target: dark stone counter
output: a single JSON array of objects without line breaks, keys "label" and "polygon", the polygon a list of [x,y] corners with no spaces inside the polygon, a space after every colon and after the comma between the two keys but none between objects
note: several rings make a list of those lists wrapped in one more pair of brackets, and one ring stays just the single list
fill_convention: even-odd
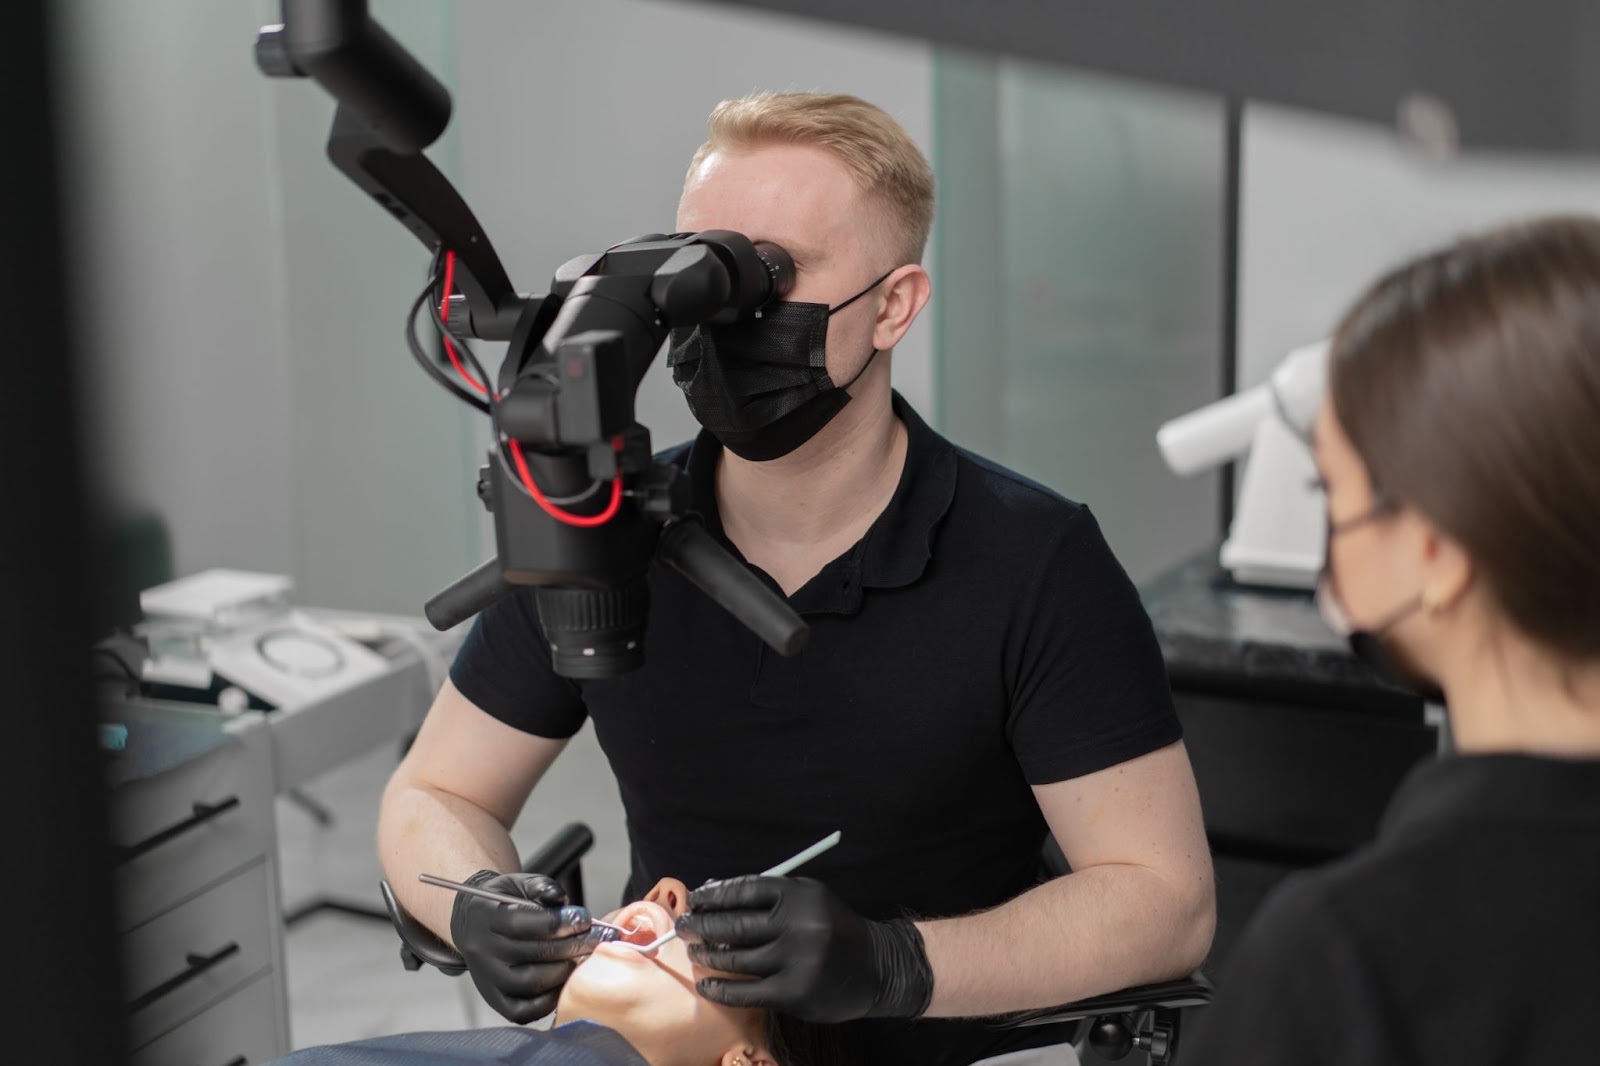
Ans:
[{"label": "dark stone counter", "polygon": [[1333,633],[1321,618],[1309,592],[1239,586],[1217,563],[1214,551],[1153,578],[1141,590],[1142,599],[1154,625],[1174,686],[1277,696],[1313,704],[1351,709],[1411,714],[1421,713],[1421,701],[1378,678],[1351,654],[1345,641]]}]

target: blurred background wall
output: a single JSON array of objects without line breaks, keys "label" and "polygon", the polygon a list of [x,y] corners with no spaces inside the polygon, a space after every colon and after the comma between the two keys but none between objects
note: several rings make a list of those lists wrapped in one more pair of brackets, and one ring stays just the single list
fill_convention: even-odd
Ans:
[{"label": "blurred background wall", "polygon": [[[1092,506],[1136,580],[1211,546],[1221,533],[1216,476],[1180,482],[1162,468],[1152,440],[1157,424],[1215,397],[1230,371],[1242,386],[1261,380],[1286,349],[1325,332],[1362,283],[1403,253],[1508,215],[1555,208],[1600,209],[1600,160],[1476,154],[1440,163],[1419,159],[1384,129],[1251,104],[1243,127],[1238,364],[1223,350],[1225,117],[1218,98],[756,11],[665,0],[589,0],[582,4],[373,0],[373,14],[453,90],[455,118],[429,156],[460,186],[521,288],[541,290],[558,263],[640,232],[671,229],[683,171],[716,101],[759,88],[853,91],[888,108],[931,155],[940,185],[940,213],[930,257],[935,302],[896,353],[895,381],[911,402],[952,438]],[[322,153],[333,104],[315,85],[262,78],[250,58],[256,27],[277,17],[274,2],[62,0],[74,293],[86,339],[90,451],[100,499],[120,515],[153,514],[169,529],[175,572],[225,565],[292,573],[304,602],[416,613],[426,596],[488,554],[489,526],[471,491],[485,436],[481,418],[442,394],[408,363],[400,322],[427,265],[424,249],[330,166]],[[690,436],[695,426],[660,359],[639,391],[639,414],[661,447]]]}]

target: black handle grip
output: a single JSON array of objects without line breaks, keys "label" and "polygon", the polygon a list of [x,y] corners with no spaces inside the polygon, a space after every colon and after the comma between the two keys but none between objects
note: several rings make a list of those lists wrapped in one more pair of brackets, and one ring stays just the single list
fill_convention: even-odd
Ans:
[{"label": "black handle grip", "polygon": [[249,1066],[249,1062],[246,1056],[240,1055],[226,1063],[222,1066]]},{"label": "black handle grip", "polygon": [[310,76],[344,106],[353,110],[395,153],[418,153],[438,138],[450,120],[451,98],[443,85],[368,14],[366,0],[285,0],[282,6],[283,28],[269,27],[262,34],[279,38],[266,48],[258,42],[258,61],[267,75],[301,74]]},{"label": "black handle grip", "polygon": [[208,971],[239,952],[241,946],[236,942],[231,942],[209,955],[189,952],[186,956],[187,969],[135,998],[129,1005],[130,1011],[138,1011]]},{"label": "black handle grip", "polygon": [[795,655],[804,647],[809,635],[809,627],[792,607],[731,556],[697,521],[687,519],[674,522],[664,528],[658,540],[657,558],[687,578],[775,650],[786,656]]},{"label": "black handle grip", "polygon": [[545,874],[559,880],[562,874],[579,862],[582,856],[592,848],[594,841],[593,831],[586,824],[575,822],[565,826],[537,851],[525,859],[522,866],[524,872]]},{"label": "black handle grip", "polygon": [[499,557],[491,558],[429,599],[425,605],[424,612],[427,619],[437,630],[445,631],[472,617],[507,595],[515,587],[502,577]]},{"label": "black handle grip", "polygon": [[407,971],[417,971],[425,961],[451,976],[457,976],[466,971],[465,962],[457,952],[409,913],[399,901],[387,879],[380,879],[380,892],[392,922],[402,942],[400,957]]},{"label": "black handle grip", "polygon": [[192,805],[193,815],[135,844],[120,847],[117,852],[117,864],[122,865],[171,840],[239,806],[241,802],[237,796],[231,796],[214,804],[197,801]]}]

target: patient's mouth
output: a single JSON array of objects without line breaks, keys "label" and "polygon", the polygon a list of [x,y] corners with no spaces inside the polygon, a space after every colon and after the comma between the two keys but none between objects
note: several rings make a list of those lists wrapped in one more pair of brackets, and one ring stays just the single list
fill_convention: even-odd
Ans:
[{"label": "patient's mouth", "polygon": [[674,924],[671,914],[657,904],[647,901],[639,901],[624,907],[611,921],[625,932],[617,939],[634,944],[649,944],[662,934],[672,929]]}]

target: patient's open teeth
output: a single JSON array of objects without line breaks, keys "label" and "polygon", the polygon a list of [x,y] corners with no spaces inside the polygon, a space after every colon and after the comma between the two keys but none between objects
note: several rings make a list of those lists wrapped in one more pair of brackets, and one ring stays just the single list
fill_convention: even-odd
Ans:
[{"label": "patient's open teeth", "polygon": [[622,938],[626,942],[636,944],[648,944],[656,938],[656,931],[647,923],[639,920],[633,927],[626,932]]}]

